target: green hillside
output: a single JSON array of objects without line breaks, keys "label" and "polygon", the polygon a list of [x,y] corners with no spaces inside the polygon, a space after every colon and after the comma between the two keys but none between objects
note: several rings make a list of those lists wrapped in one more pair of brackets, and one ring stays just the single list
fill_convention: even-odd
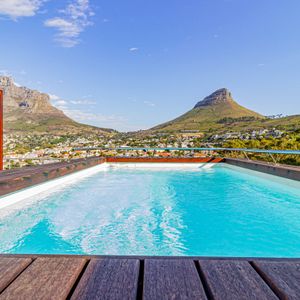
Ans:
[{"label": "green hillside", "polygon": [[220,89],[196,104],[194,108],[174,120],[164,123],[149,130],[156,132],[176,132],[188,130],[197,130],[201,132],[214,132],[216,133],[228,131],[242,131],[266,128],[277,127],[283,129],[289,129],[300,128],[300,116],[292,116],[276,119],[269,119],[240,105],[235,101],[233,99],[230,92],[226,89]]},{"label": "green hillside", "polygon": [[114,130],[105,128],[100,128],[93,126],[78,123],[64,114],[64,112],[58,109],[51,104],[49,95],[38,91],[16,85],[11,77],[4,76],[0,76],[0,89],[4,91],[4,129],[5,133],[32,134],[56,134],[60,135],[71,134],[93,134],[110,135],[115,132]]}]

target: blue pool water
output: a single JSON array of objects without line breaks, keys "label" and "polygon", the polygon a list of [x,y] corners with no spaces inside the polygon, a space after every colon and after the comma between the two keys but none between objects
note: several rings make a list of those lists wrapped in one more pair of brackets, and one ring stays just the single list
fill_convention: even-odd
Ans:
[{"label": "blue pool water", "polygon": [[44,195],[35,197],[22,206],[0,213],[0,253],[40,253],[135,255],[237,256],[245,257],[300,257],[300,191],[299,184],[289,185],[290,181],[271,177],[261,176],[254,172],[245,172],[238,168],[234,169],[221,165],[208,169],[199,169],[111,168]]}]

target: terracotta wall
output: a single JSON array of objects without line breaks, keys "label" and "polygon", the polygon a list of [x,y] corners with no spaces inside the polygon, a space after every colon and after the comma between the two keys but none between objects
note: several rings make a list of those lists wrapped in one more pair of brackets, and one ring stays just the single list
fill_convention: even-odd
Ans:
[{"label": "terracotta wall", "polygon": [[106,162],[117,163],[218,163],[223,161],[223,158],[209,158],[211,157],[203,158],[178,158],[174,157],[164,158],[156,157],[152,158],[146,157],[108,157]]}]

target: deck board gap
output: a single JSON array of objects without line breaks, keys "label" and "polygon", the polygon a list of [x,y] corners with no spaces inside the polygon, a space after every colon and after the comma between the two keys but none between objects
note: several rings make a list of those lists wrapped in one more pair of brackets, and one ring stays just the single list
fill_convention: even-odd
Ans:
[{"label": "deck board gap", "polygon": [[1,292],[0,295],[4,293],[7,288],[17,279],[18,279],[19,275],[20,277],[22,273],[23,274],[24,271],[31,266],[35,259],[34,259],[30,257],[32,259],[30,263],[24,268],[23,268],[21,272],[19,272],[19,274],[8,284],[6,286]]},{"label": "deck board gap", "polygon": [[201,266],[199,262],[200,261],[194,260],[194,263],[196,268],[205,292],[206,296],[208,300],[215,300],[213,296],[213,294],[208,284],[203,271],[202,272]]},{"label": "deck board gap", "polygon": [[86,262],[74,284],[71,290],[70,291],[70,292],[66,299],[68,300],[71,299],[72,296],[77,286],[86,270],[90,262],[90,260],[89,258]]},{"label": "deck board gap", "polygon": [[269,287],[278,298],[279,299],[283,299],[282,296],[281,292],[278,289],[272,282],[270,282],[259,268],[260,267],[257,267],[253,261],[249,261],[250,266],[252,267],[261,278]]},{"label": "deck board gap", "polygon": [[140,262],[139,274],[138,279],[137,297],[137,300],[142,300],[143,298],[144,279],[144,265],[145,263],[143,259],[141,259]]}]

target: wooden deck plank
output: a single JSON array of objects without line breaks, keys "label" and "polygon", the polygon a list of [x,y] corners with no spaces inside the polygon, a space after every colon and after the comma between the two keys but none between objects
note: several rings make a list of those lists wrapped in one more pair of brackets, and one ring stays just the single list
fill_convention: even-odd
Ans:
[{"label": "wooden deck plank", "polygon": [[25,269],[32,261],[32,259],[30,258],[9,258],[1,257],[0,260],[0,293]]},{"label": "wooden deck plank", "polygon": [[136,299],[137,295],[139,268],[140,264],[138,259],[92,259],[89,264],[71,298],[73,300],[83,299],[90,300],[88,299],[115,300]]},{"label": "wooden deck plank", "polygon": [[160,259],[145,259],[144,277],[143,300],[162,299],[191,299],[189,300],[198,299],[207,299],[198,273],[193,260],[173,259],[168,260]]},{"label": "wooden deck plank", "polygon": [[0,296],[0,299],[11,299],[15,300],[22,299],[40,299],[42,300],[53,299],[57,300],[62,299],[66,299],[75,282],[84,266],[87,260],[80,258],[52,258],[38,258],[18,277],[8,286]]},{"label": "wooden deck plank", "polygon": [[268,286],[247,261],[232,261],[210,260],[200,260],[200,269],[204,277],[210,293],[213,299],[231,300],[254,299],[260,300],[277,299],[276,295],[272,291]]},{"label": "wooden deck plank", "polygon": [[300,262],[278,262],[256,261],[252,263],[258,272],[271,287],[280,298],[285,299],[300,299]]}]

